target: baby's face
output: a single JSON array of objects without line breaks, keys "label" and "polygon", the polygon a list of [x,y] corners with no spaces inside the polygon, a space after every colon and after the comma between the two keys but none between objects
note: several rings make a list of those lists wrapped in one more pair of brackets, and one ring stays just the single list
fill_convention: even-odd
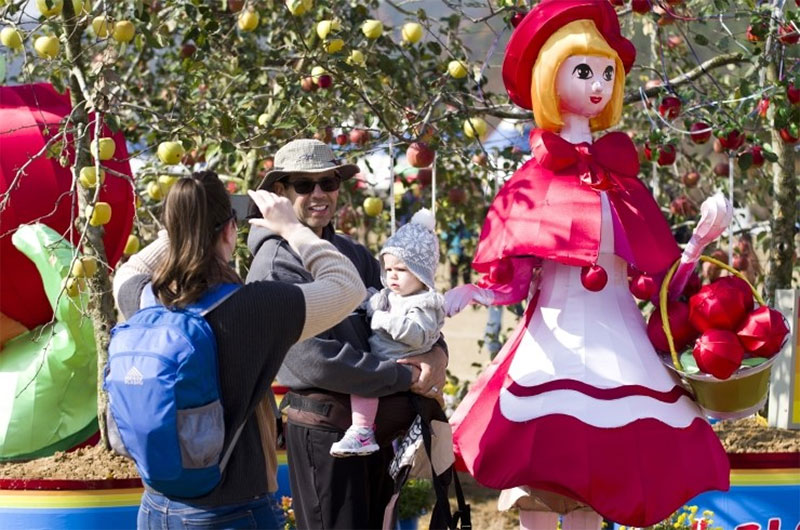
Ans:
[{"label": "baby's face", "polygon": [[386,277],[387,287],[394,293],[403,296],[414,294],[426,288],[424,284],[409,270],[404,262],[395,256],[390,254],[385,254],[382,256]]}]

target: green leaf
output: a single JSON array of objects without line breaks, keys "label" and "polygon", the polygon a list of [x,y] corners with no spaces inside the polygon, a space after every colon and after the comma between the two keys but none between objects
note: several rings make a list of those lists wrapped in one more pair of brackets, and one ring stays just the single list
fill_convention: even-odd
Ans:
[{"label": "green leaf", "polygon": [[6,71],[5,57],[4,55],[0,55],[0,86],[4,83]]},{"label": "green leaf", "polygon": [[738,158],[738,165],[741,170],[744,171],[748,169],[752,166],[753,162],[753,155],[749,152],[741,154]]},{"label": "green leaf", "polygon": [[774,163],[778,161],[778,156],[774,153],[770,151],[764,150],[762,150],[762,154],[766,160],[772,163]]},{"label": "green leaf", "polygon": [[696,34],[694,37],[695,42],[699,45],[704,46],[708,45],[709,41],[708,40],[704,35],[700,34]]},{"label": "green leaf", "polygon": [[700,373],[700,369],[698,367],[691,351],[685,351],[679,358],[680,362],[684,369],[684,373],[689,374],[693,374]]},{"label": "green leaf", "polygon": [[762,364],[768,360],[767,358],[759,357],[754,357],[752,358],[747,358],[742,361],[742,366],[753,367]]}]

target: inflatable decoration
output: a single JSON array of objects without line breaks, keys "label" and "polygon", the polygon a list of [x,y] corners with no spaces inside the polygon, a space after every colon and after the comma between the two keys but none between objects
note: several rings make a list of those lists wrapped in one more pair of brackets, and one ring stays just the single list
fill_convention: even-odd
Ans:
[{"label": "inflatable decoration", "polygon": [[0,459],[25,459],[48,455],[58,450],[65,450],[89,437],[96,429],[96,350],[91,321],[81,314],[89,298],[84,292],[72,298],[61,288],[69,273],[70,265],[76,253],[76,248],[52,229],[41,224],[19,226],[11,239],[17,249],[32,261],[39,273],[54,314],[54,321],[37,327],[8,341],[0,355]]},{"label": "inflatable decoration", "polygon": [[[71,112],[69,95],[57,93],[49,83],[0,87],[0,193],[3,203],[0,213],[0,277],[3,283],[0,292],[0,309],[2,328],[31,329],[50,320],[53,313],[36,269],[12,244],[11,236],[18,225],[35,222],[42,222],[75,243],[81,234],[71,225],[77,214],[77,196],[68,192],[72,187],[72,177],[69,166],[73,158],[69,135],[65,151],[69,163],[63,167],[57,157],[47,158],[45,145],[58,134],[60,124]],[[113,267],[121,256],[133,223],[134,203],[132,181],[108,172],[98,198],[112,206],[112,218],[105,228],[104,242],[109,265]],[[114,158],[102,162],[102,166],[124,175],[132,175],[123,133],[112,134],[107,127],[102,127],[102,135],[112,137],[116,145]],[[17,173],[22,167],[24,172],[17,180]],[[5,330],[2,339],[7,338]]]},{"label": "inflatable decoration", "polygon": [[[60,136],[59,128],[71,111],[69,95],[57,93],[49,83],[0,87],[0,240],[0,453],[0,459],[22,459],[43,456],[83,441],[96,430],[96,352],[90,323],[78,309],[86,304],[82,294],[73,299],[60,292],[70,264],[77,252],[72,243],[79,241],[80,231],[73,224],[79,207],[70,169],[74,154],[71,134]],[[109,266],[113,266],[120,258],[132,226],[134,207],[133,188],[124,137],[103,127],[101,135],[114,138],[115,157],[102,163],[107,175],[99,191],[99,200],[109,203],[112,209],[111,221],[104,227],[104,241]]]},{"label": "inflatable decoration", "polygon": [[[481,284],[460,286],[445,293],[445,309],[451,316],[469,304],[508,305],[528,300],[525,316],[497,356],[475,382],[451,418],[455,448],[466,469],[484,486],[502,490],[499,509],[519,508],[522,529],[555,528],[560,515],[563,530],[600,529],[604,518],[629,526],[645,527],[662,521],[698,493],[729,489],[729,464],[724,449],[695,400],[675,373],[665,366],[648,338],[647,327],[629,287],[628,268],[659,279],[683,256],[655,199],[639,178],[638,150],[624,132],[592,135],[614,126],[621,118],[625,77],[636,57],[632,43],[622,36],[616,12],[608,0],[541,0],[517,26],[507,45],[502,77],[512,102],[532,111],[538,128],[530,132],[531,156],[501,188],[488,210],[472,266],[482,277]],[[723,231],[730,206],[722,202],[715,222],[697,238],[699,250]],[[640,296],[655,295],[656,282],[635,289]]]}]

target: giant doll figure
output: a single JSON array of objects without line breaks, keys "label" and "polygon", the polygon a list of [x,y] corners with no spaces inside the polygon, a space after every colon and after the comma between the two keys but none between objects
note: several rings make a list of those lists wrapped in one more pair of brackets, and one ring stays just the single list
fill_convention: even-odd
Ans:
[{"label": "giant doll figure", "polygon": [[493,363],[482,374],[452,418],[456,448],[471,474],[485,486],[501,489],[500,508],[519,506],[521,528],[554,529],[562,513],[564,530],[600,528],[603,517],[625,525],[646,526],[662,520],[701,491],[729,488],[729,464],[722,446],[689,393],[662,364],[647,337],[644,320],[628,288],[627,265],[652,275],[663,274],[681,254],[669,227],[647,188],[637,179],[639,167],[636,149],[627,135],[616,131],[593,140],[592,133],[612,127],[621,117],[625,74],[634,62],[635,48],[621,35],[616,13],[607,0],[542,0],[519,25],[509,41],[503,66],[504,83],[513,102],[533,112],[538,128],[531,133],[532,159],[522,166],[498,193],[486,218],[473,266],[484,277],[480,286],[466,285],[446,293],[446,309],[451,315],[472,302],[495,306],[530,299],[523,321]]}]

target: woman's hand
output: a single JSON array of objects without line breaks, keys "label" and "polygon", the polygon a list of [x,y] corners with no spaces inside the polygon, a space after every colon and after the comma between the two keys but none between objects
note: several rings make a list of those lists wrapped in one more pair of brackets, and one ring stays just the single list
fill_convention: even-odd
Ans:
[{"label": "woman's hand", "polygon": [[256,191],[248,190],[248,194],[255,203],[262,215],[263,219],[250,219],[250,224],[266,228],[274,232],[285,239],[291,231],[303,226],[299,221],[293,209],[290,201],[286,198],[265,190],[260,190]]},{"label": "woman's hand", "polygon": [[468,304],[475,302],[484,305],[491,305],[494,299],[492,291],[480,288],[473,284],[468,284],[451,289],[444,294],[444,308],[445,312],[448,317],[455,315],[465,308]]}]

